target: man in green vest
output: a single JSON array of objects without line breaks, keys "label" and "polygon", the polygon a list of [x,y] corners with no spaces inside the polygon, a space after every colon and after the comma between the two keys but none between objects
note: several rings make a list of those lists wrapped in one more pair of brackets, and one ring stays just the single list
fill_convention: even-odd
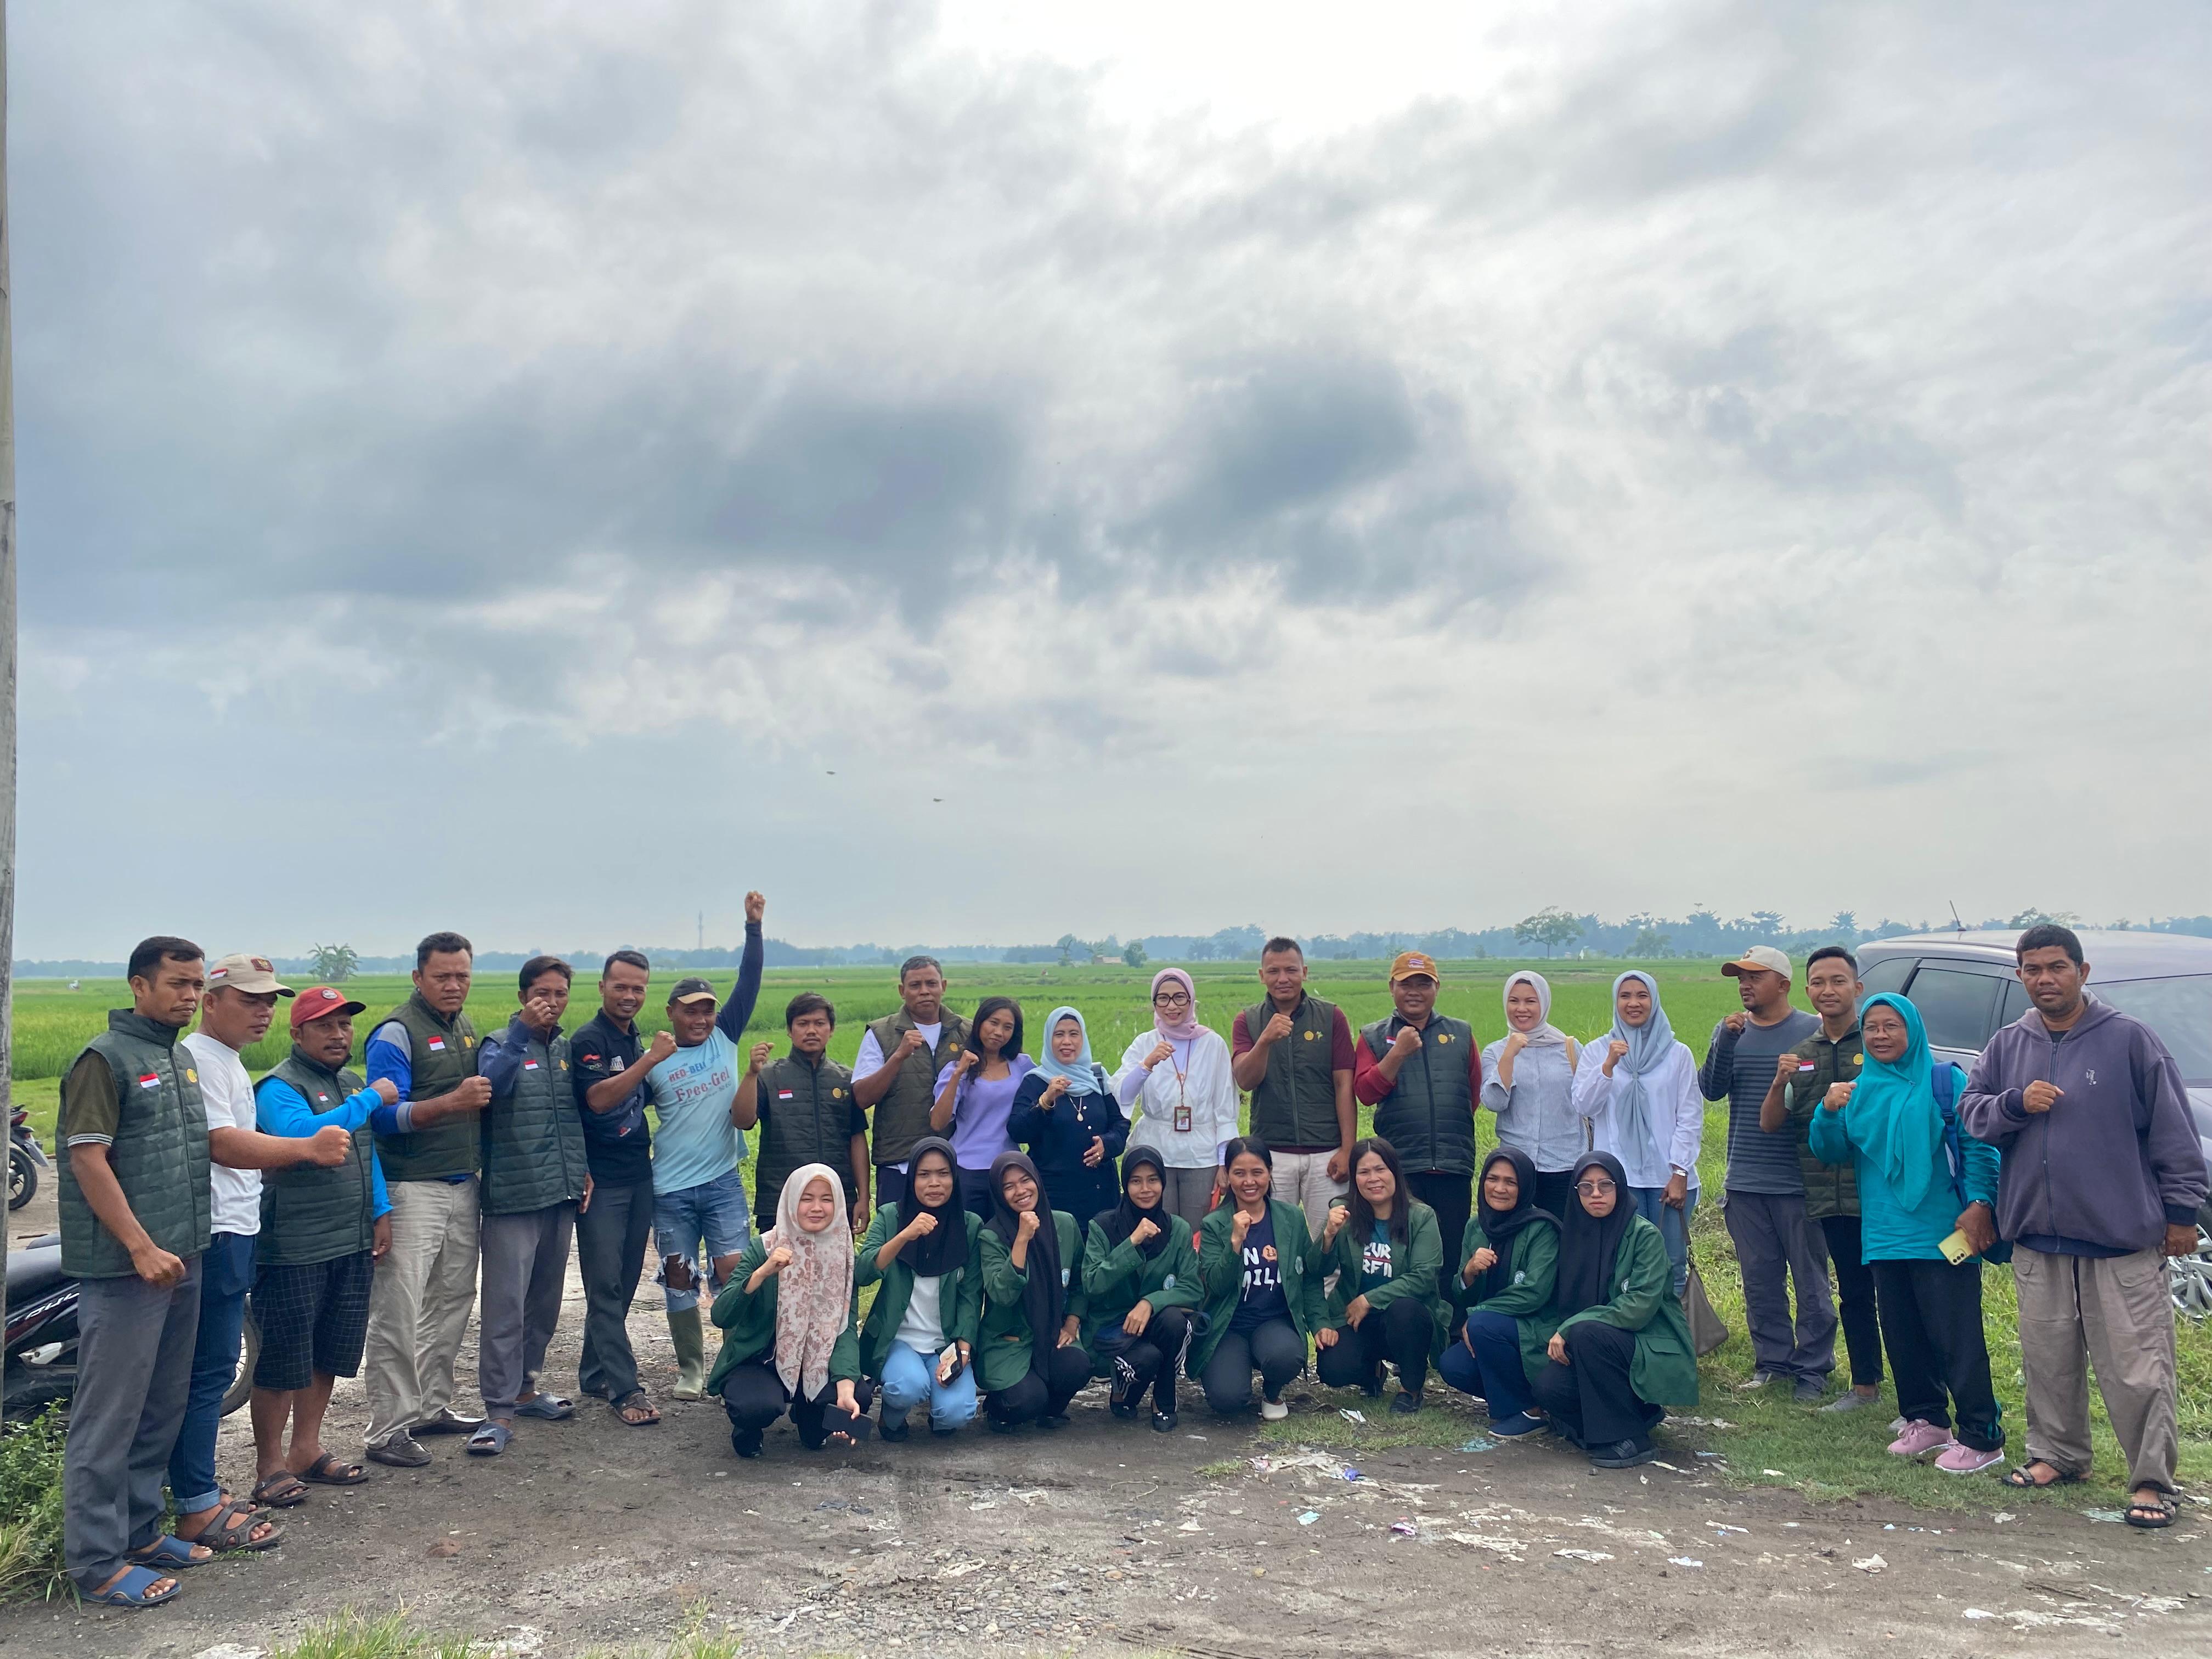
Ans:
[{"label": "man in green vest", "polygon": [[[349,1139],[337,1129],[302,1140],[280,1139],[229,1124],[210,1129],[192,1054],[177,1040],[198,1008],[205,987],[204,952],[187,939],[161,935],[139,943],[126,968],[134,1006],[110,1012],[107,1026],[74,1060],[61,1085],[58,1201],[63,1270],[78,1281],[78,1374],[64,1460],[64,1565],[85,1600],[139,1607],[170,1599],[178,1590],[173,1571],[210,1559],[211,1548],[162,1534],[164,1472],[185,1414],[198,1322],[202,1258],[211,1237],[211,1166],[273,1169],[307,1159],[332,1167],[345,1158]],[[251,1547],[270,1547],[282,1537],[250,1513],[234,1529]]]},{"label": "man in green vest", "polygon": [[472,1434],[483,1421],[453,1410],[454,1365],[477,1288],[481,1151],[478,1115],[491,1098],[491,1083],[477,1073],[477,1037],[464,1010],[471,981],[472,946],[458,933],[437,932],[418,943],[412,995],[373,1030],[364,1053],[368,1078],[395,1084],[398,1103],[376,1107],[370,1116],[391,1206],[392,1248],[375,1266],[365,1351],[365,1388],[371,1413],[365,1442],[369,1458],[394,1467],[420,1468],[431,1461],[417,1434]]},{"label": "man in green vest", "polygon": [[1267,999],[1237,1014],[1231,1032],[1232,1075],[1237,1086],[1249,1094],[1251,1133],[1267,1143],[1273,1158],[1273,1196],[1302,1208],[1314,1233],[1326,1226],[1331,1203],[1348,1194],[1350,1150],[1357,1137],[1354,1040],[1346,1017],[1336,1006],[1306,994],[1306,963],[1297,940],[1280,936],[1268,940],[1261,950],[1259,971]]},{"label": "man in green vest", "polygon": [[573,1403],[536,1386],[558,1318],[576,1215],[592,1193],[582,1126],[574,1109],[568,1044],[559,1026],[569,1000],[573,969],[559,957],[540,955],[526,962],[518,977],[520,1007],[503,1033],[483,1042],[477,1067],[494,1094],[481,1116],[483,1146],[479,1382],[488,1419],[466,1443],[471,1455],[499,1455],[510,1444],[517,1416],[559,1421],[574,1414]]},{"label": "man in green vest", "polygon": [[900,1012],[867,1024],[854,1067],[853,1095],[864,1110],[874,1112],[872,1152],[878,1205],[901,1202],[906,1188],[906,1163],[915,1140],[933,1133],[928,1119],[935,1101],[937,1073],[959,1051],[969,1033],[966,1019],[943,1008],[945,983],[940,964],[933,957],[914,956],[901,965],[898,988],[902,1006]]},{"label": "man in green vest", "polygon": [[1363,1028],[1355,1052],[1354,1096],[1374,1109],[1373,1133],[1390,1141],[1399,1152],[1412,1194],[1434,1210],[1444,1240],[1460,1238],[1471,1216],[1476,1110],[1481,1084],[1480,1054],[1468,1023],[1435,1012],[1440,980],[1435,961],[1425,953],[1407,951],[1395,958],[1389,978],[1395,1013]]},{"label": "man in green vest", "polygon": [[777,1061],[768,1042],[753,1045],[735,1097],[732,1119],[740,1129],[757,1129],[754,1214],[765,1217],[775,1215],[785,1182],[797,1168],[817,1162],[847,1170],[856,1195],[849,1216],[855,1233],[864,1232],[872,1212],[866,1206],[869,1175],[866,1117],[854,1097],[852,1073],[825,1056],[836,1019],[833,1004],[817,993],[802,992],[789,1001],[785,1017],[792,1052]]}]

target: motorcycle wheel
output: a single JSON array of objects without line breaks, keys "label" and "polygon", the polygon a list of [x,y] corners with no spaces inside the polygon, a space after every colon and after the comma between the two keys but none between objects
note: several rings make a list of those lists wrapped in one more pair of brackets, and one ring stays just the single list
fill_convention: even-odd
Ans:
[{"label": "motorcycle wheel", "polygon": [[36,1193],[38,1187],[38,1166],[21,1146],[11,1142],[9,1153],[9,1208],[11,1212],[23,1207]]},{"label": "motorcycle wheel", "polygon": [[4,1419],[16,1423],[33,1422],[55,1403],[65,1405],[73,1396],[76,1376],[74,1364],[46,1367],[10,1365],[5,1376]]},{"label": "motorcycle wheel", "polygon": [[250,1397],[252,1376],[261,1343],[261,1336],[249,1304],[244,1323],[239,1364],[233,1380],[222,1401],[222,1413],[226,1416],[232,1414],[246,1404]]}]

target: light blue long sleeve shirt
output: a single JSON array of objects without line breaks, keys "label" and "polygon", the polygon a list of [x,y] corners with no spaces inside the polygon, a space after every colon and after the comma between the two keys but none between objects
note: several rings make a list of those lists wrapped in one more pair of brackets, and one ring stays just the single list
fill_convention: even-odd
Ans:
[{"label": "light blue long sleeve shirt", "polygon": [[[325,1127],[337,1126],[350,1133],[372,1121],[372,1114],[382,1103],[374,1088],[366,1088],[320,1113],[294,1087],[281,1077],[266,1076],[255,1090],[257,1128],[263,1133],[301,1139],[311,1136]],[[372,1150],[373,1217],[381,1218],[392,1209],[380,1162]]]}]

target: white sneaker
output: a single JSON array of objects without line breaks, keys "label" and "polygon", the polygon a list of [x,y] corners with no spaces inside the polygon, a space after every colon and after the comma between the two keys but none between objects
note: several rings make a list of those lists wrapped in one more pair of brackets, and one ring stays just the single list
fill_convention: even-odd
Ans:
[{"label": "white sneaker", "polygon": [[1261,1414],[1262,1420],[1269,1422],[1285,1420],[1290,1413],[1286,1403],[1278,1401],[1263,1400],[1261,1407]]}]

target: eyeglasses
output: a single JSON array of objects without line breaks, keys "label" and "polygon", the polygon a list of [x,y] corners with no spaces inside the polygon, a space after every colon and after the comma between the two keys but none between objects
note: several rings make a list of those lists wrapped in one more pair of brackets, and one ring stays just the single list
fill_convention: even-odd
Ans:
[{"label": "eyeglasses", "polygon": [[1191,1000],[1188,995],[1178,992],[1158,994],[1152,998],[1155,1006],[1188,1006]]},{"label": "eyeglasses", "polygon": [[1576,1184],[1575,1189],[1578,1194],[1587,1196],[1598,1196],[1612,1194],[1617,1191],[1616,1184],[1609,1180],[1580,1182]]}]

